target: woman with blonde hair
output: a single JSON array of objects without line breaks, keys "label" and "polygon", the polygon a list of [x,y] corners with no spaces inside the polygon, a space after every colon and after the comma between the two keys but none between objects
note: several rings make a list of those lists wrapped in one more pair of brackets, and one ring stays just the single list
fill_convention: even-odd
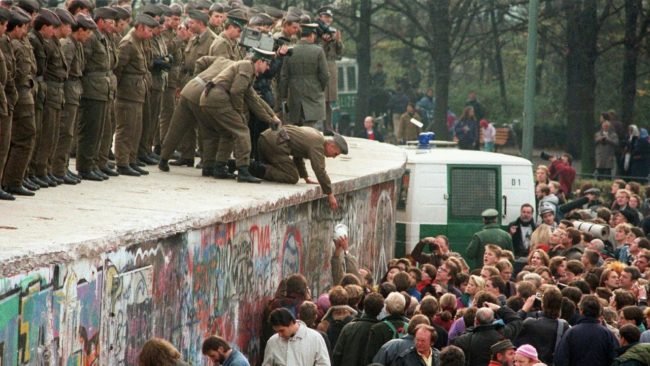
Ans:
[{"label": "woman with blonde hair", "polygon": [[535,229],[531,235],[531,249],[535,249],[538,248],[543,249],[546,253],[550,249],[549,244],[552,232],[551,227],[546,224],[541,224]]},{"label": "woman with blonde hair", "polygon": [[189,364],[183,361],[180,353],[172,344],[165,340],[160,338],[150,338],[143,346],[138,357],[138,366],[189,366]]},{"label": "woman with blonde hair", "polygon": [[468,282],[465,292],[457,301],[457,308],[471,307],[473,298],[476,293],[485,289],[485,281],[481,276],[471,275]]}]

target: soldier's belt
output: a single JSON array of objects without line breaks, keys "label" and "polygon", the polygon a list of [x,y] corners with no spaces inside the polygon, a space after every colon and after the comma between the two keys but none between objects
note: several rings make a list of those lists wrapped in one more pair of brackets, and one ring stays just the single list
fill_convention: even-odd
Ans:
[{"label": "soldier's belt", "polygon": [[84,73],[84,76],[89,77],[94,77],[109,76],[109,77],[113,74],[112,71],[91,71],[93,72],[88,72]]},{"label": "soldier's belt", "polygon": [[193,80],[199,84],[204,88],[206,87],[207,83],[207,82],[198,76],[196,76],[196,77],[191,80]]},{"label": "soldier's belt", "polygon": [[33,79],[37,82],[42,82],[44,81],[44,77],[42,76],[37,76]]}]

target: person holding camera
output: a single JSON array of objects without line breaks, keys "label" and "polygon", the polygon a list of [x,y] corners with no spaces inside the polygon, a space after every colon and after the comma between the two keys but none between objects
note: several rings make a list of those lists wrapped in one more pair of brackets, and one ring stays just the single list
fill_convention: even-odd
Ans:
[{"label": "person holding camera", "polygon": [[[447,259],[448,255],[443,252],[443,248],[446,248],[448,254],[448,246],[445,245],[444,240],[438,237],[425,237],[418,242],[411,253],[411,257],[421,265],[428,263],[438,267]],[[424,253],[423,250],[427,245],[430,253]]]},{"label": "person holding camera", "polygon": [[325,92],[326,119],[325,120],[324,131],[333,130],[332,121],[332,109],[331,104],[337,101],[338,93],[338,69],[336,61],[341,59],[343,51],[343,45],[340,30],[331,27],[333,20],[333,13],[331,9],[326,6],[318,10],[319,19],[317,21],[319,28],[319,43],[325,52],[330,76]]},{"label": "person holding camera", "polygon": [[549,167],[549,179],[559,181],[561,190],[567,198],[571,197],[572,186],[576,176],[576,170],[572,166],[572,156],[568,153],[564,153],[558,157],[549,154],[542,151],[540,155],[541,159],[547,160],[552,163]]},{"label": "person holding camera", "polygon": [[596,170],[595,175],[598,180],[606,179],[611,177],[614,164],[615,157],[619,142],[616,132],[612,129],[610,129],[611,124],[608,120],[609,116],[607,113],[603,113],[600,118],[601,124],[601,129],[595,133],[594,142],[595,140],[595,156]]}]

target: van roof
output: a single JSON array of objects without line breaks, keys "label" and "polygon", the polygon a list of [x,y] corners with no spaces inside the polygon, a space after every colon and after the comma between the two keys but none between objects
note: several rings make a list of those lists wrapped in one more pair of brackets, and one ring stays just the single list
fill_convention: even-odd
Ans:
[{"label": "van roof", "polygon": [[407,163],[434,164],[467,164],[490,165],[530,166],[532,167],[532,163],[528,160],[524,158],[505,154],[479,151],[443,148],[421,149],[403,146],[407,154]]}]

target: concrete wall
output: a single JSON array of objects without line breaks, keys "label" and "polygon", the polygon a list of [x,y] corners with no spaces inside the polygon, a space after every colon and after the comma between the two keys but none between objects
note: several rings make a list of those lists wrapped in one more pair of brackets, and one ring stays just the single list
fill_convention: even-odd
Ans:
[{"label": "concrete wall", "polygon": [[390,180],[337,196],[341,207],[337,213],[332,213],[325,199],[305,202],[223,224],[218,224],[157,240],[147,241],[65,263],[54,263],[26,273],[0,279],[0,365],[135,365],[139,348],[151,335],[166,338],[180,349],[185,359],[195,364],[206,364],[199,353],[202,340],[206,335],[217,333],[236,343],[253,362],[261,358],[258,341],[261,327],[261,311],[274,292],[281,277],[296,272],[304,272],[315,296],[324,292],[331,283],[330,263],[332,227],[340,221],[350,226],[351,251],[359,257],[360,263],[381,275],[394,250],[396,181]]}]

